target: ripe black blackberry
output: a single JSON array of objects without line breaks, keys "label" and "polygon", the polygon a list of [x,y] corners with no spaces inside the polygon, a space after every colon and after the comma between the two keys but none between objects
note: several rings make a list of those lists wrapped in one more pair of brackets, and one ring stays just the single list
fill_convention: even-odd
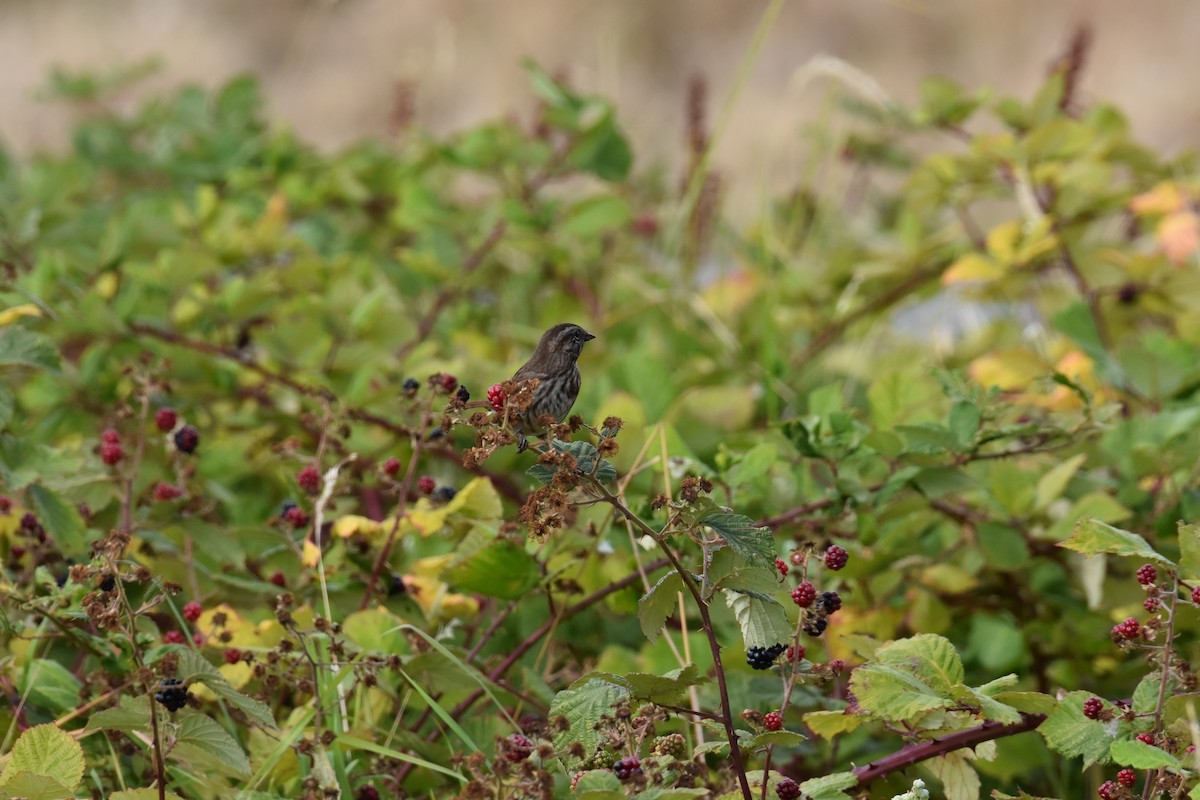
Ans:
[{"label": "ripe black blackberry", "polygon": [[162,682],[159,690],[155,695],[155,700],[161,704],[171,712],[176,712],[187,704],[189,695],[187,687],[183,685],[181,679],[167,679]]},{"label": "ripe black blackberry", "polygon": [[777,796],[782,800],[797,800],[801,795],[800,785],[790,778],[784,778],[777,783],[775,789]]},{"label": "ripe black blackberry", "polygon": [[189,454],[194,453],[199,443],[200,439],[198,430],[193,425],[185,425],[177,430],[174,434],[174,442],[177,449],[181,452]]},{"label": "ripe black blackberry", "polygon": [[114,590],[116,585],[115,577],[112,575],[105,575],[99,583],[99,589],[103,592],[110,592]]},{"label": "ripe black blackberry", "polygon": [[640,759],[636,757],[629,757],[620,760],[614,764],[613,769],[618,779],[622,781],[626,781],[636,776],[642,774],[642,769]]},{"label": "ripe black blackberry", "polygon": [[411,397],[416,394],[420,387],[420,383],[415,378],[409,377],[403,382],[403,391],[406,396]]},{"label": "ripe black blackberry", "polygon": [[458,401],[464,404],[470,401],[470,393],[464,385],[460,385],[455,395]]},{"label": "ripe black blackberry", "polygon": [[818,602],[819,608],[827,615],[833,614],[842,607],[842,602],[839,595],[835,592],[831,591],[823,592]]},{"label": "ripe black blackberry", "polygon": [[441,486],[434,491],[431,498],[435,504],[441,504],[450,502],[456,495],[457,491],[454,487],[448,486]]},{"label": "ripe black blackberry", "polygon": [[757,670],[764,670],[769,668],[775,661],[786,649],[786,645],[777,643],[769,647],[751,647],[747,649],[746,654],[748,665]]},{"label": "ripe black blackberry", "polygon": [[822,635],[827,626],[827,621],[825,617],[817,617],[806,624],[803,629],[808,635],[816,637]]}]

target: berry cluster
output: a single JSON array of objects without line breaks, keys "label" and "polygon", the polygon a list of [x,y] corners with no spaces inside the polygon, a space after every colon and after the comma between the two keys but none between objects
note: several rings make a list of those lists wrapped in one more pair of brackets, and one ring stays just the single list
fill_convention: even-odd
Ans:
[{"label": "berry cluster", "polygon": [[801,791],[798,783],[790,778],[784,778],[777,783],[775,789],[777,796],[782,800],[797,800],[801,795]]},{"label": "berry cluster", "polygon": [[1136,773],[1133,769],[1126,768],[1119,771],[1117,775],[1117,782],[1121,785],[1127,788],[1132,787],[1136,782],[1137,778]]},{"label": "berry cluster", "polygon": [[788,565],[783,559],[777,558],[775,561],[775,566],[777,570],[782,576],[786,576],[789,571]]},{"label": "berry cluster", "polygon": [[1152,584],[1157,580],[1157,569],[1151,564],[1145,564],[1136,571],[1136,578],[1139,584],[1144,586]]},{"label": "berry cluster", "polygon": [[829,569],[835,571],[841,570],[848,563],[848,554],[845,549],[837,545],[831,545],[826,551],[824,558],[825,566]]},{"label": "berry cluster", "polygon": [[99,448],[99,454],[102,460],[106,465],[114,466],[124,458],[125,454],[120,442],[120,435],[114,428],[108,428],[101,435],[101,442]]},{"label": "berry cluster", "polygon": [[487,399],[492,408],[498,413],[503,412],[507,396],[501,384],[493,384],[487,391]]},{"label": "berry cluster", "polygon": [[841,609],[842,605],[841,597],[835,592],[831,591],[823,592],[817,604],[818,612],[824,612],[825,615],[829,615]]},{"label": "berry cluster", "polygon": [[1136,618],[1130,617],[1111,629],[1111,636],[1115,641],[1120,642],[1140,638],[1141,634],[1141,626]]},{"label": "berry cluster", "polygon": [[187,704],[189,695],[188,690],[179,679],[167,679],[162,682],[161,687],[155,694],[155,700],[172,712],[178,711]]},{"label": "berry cluster", "polygon": [[763,719],[763,726],[769,731],[777,731],[781,729],[783,725],[783,719],[781,714],[777,712],[768,712]]},{"label": "berry cluster", "polygon": [[686,755],[686,741],[681,734],[675,733],[659,737],[653,742],[652,750],[656,755],[674,758],[681,761]]},{"label": "berry cluster", "polygon": [[408,377],[404,382],[402,386],[403,393],[407,397],[411,397],[415,396],[420,387],[420,383],[413,377]]},{"label": "berry cluster", "polygon": [[311,495],[316,494],[320,488],[321,482],[320,474],[318,470],[315,466],[310,465],[301,469],[297,475],[297,481],[301,489]]},{"label": "berry cluster", "polygon": [[165,433],[169,433],[174,430],[178,421],[178,416],[176,411],[170,407],[163,407],[156,412],[155,419],[155,424],[159,431]]},{"label": "berry cluster", "polygon": [[777,643],[769,647],[751,647],[747,649],[746,656],[748,665],[757,670],[764,670],[770,668],[780,654],[781,655],[786,649],[786,645],[781,643]]},{"label": "berry cluster", "polygon": [[618,761],[613,765],[613,769],[616,776],[620,781],[627,781],[638,775],[642,775],[642,768],[640,759],[635,756],[631,756]]},{"label": "berry cluster", "polygon": [[1097,720],[1101,718],[1103,711],[1103,703],[1099,698],[1093,697],[1084,701],[1082,708],[1083,715],[1088,719]]},{"label": "berry cluster", "polygon": [[190,622],[194,622],[198,620],[203,613],[203,609],[200,602],[192,601],[187,603],[183,606],[182,613],[185,619]]},{"label": "berry cluster", "polygon": [[154,492],[155,501],[164,502],[168,502],[182,496],[183,490],[175,485],[164,482],[159,482],[155,485]]},{"label": "berry cluster", "polygon": [[401,467],[400,461],[394,457],[389,457],[384,463],[382,467],[384,474],[391,478],[395,478]]},{"label": "berry cluster", "polygon": [[174,432],[173,440],[178,451],[188,454],[194,453],[198,446],[200,439],[198,430],[193,426],[189,425],[185,425]]},{"label": "berry cluster", "polygon": [[802,608],[806,608],[812,605],[816,598],[817,594],[815,586],[812,583],[805,581],[796,586],[791,592],[791,596],[794,602]]},{"label": "berry cluster", "polygon": [[1117,800],[1121,793],[1121,790],[1117,783],[1110,781],[1106,781],[1098,788],[1097,793],[1101,800]]},{"label": "berry cluster", "polygon": [[511,762],[519,762],[528,759],[533,752],[533,746],[529,739],[521,734],[517,733],[509,736],[504,740],[503,749],[505,759]]}]

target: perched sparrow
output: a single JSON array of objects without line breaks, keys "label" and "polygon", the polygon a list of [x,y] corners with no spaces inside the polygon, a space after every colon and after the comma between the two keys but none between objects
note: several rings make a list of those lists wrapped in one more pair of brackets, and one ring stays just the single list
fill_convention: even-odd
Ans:
[{"label": "perched sparrow", "polygon": [[518,434],[518,452],[523,452],[527,445],[524,435],[536,435],[544,432],[544,427],[537,422],[541,416],[548,415],[559,422],[566,418],[580,390],[581,380],[577,360],[585,343],[596,337],[579,326],[571,323],[560,323],[550,328],[541,338],[533,355],[514,375],[512,380],[518,382],[536,379],[540,382],[533,392],[532,403],[515,422],[514,428]]}]

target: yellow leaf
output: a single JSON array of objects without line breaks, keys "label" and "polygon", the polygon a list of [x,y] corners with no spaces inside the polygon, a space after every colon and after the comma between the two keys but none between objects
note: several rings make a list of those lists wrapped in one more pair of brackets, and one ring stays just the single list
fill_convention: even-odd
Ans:
[{"label": "yellow leaf", "polygon": [[306,567],[314,567],[319,563],[320,557],[320,549],[310,540],[306,539],[303,545],[302,554],[302,561]]},{"label": "yellow leaf", "polygon": [[0,326],[5,326],[10,324],[23,317],[39,317],[43,315],[39,307],[33,304],[23,304],[21,305],[12,307],[0,312]]},{"label": "yellow leaf", "polygon": [[427,557],[415,561],[411,566],[411,570],[413,575],[433,578],[437,578],[457,556],[454,552],[442,555]]},{"label": "yellow leaf", "polygon": [[1148,192],[1135,196],[1130,202],[1130,209],[1136,214],[1164,214],[1174,212],[1182,208],[1185,202],[1185,198],[1175,183],[1167,181],[1159,184]]},{"label": "yellow leaf", "polygon": [[[371,537],[384,532],[384,524],[362,516],[354,515],[348,515],[339,518],[332,524],[332,532],[342,538],[348,538],[358,533]],[[387,527],[390,531],[390,521]]]},{"label": "yellow leaf", "polygon": [[1021,221],[1013,220],[999,225],[991,229],[986,236],[986,244],[987,250],[995,259],[1004,264],[1010,264],[1014,260],[1017,244],[1020,238],[1021,230]]},{"label": "yellow leaf", "polygon": [[946,286],[969,281],[992,281],[1003,277],[1005,273],[1004,268],[990,257],[976,253],[968,253],[958,259],[942,274],[941,283]]},{"label": "yellow leaf", "polygon": [[435,508],[427,498],[421,498],[405,518],[424,538],[437,533],[444,526],[446,518],[454,501],[447,505]]},{"label": "yellow leaf", "polygon": [[1165,254],[1172,263],[1178,265],[1184,264],[1194,256],[1200,246],[1200,220],[1195,213],[1189,210],[1170,213],[1157,224],[1156,233]]},{"label": "yellow leaf", "polygon": [[98,277],[93,285],[95,291],[98,296],[104,299],[111,299],[116,293],[120,286],[120,280],[118,275],[114,272],[106,272]]},{"label": "yellow leaf", "polygon": [[473,616],[479,612],[479,603],[475,598],[449,592],[447,585],[431,577],[412,575],[405,578],[408,593],[432,622],[439,622],[451,618],[465,619]]},{"label": "yellow leaf", "polygon": [[702,293],[703,301],[721,317],[731,317],[740,314],[747,305],[756,298],[759,292],[759,276],[755,272],[743,270],[719,279],[705,288]]},{"label": "yellow leaf", "polygon": [[1048,365],[1030,351],[1022,348],[1009,348],[998,350],[980,357],[971,362],[968,368],[969,373],[974,380],[984,387],[997,387],[1005,391],[1023,391],[1037,378],[1045,375],[1049,372]]}]

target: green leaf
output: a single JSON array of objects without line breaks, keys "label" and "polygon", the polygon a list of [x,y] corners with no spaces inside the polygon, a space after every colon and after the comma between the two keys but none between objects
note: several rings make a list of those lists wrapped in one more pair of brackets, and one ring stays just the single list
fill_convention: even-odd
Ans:
[{"label": "green leaf", "polygon": [[881,647],[876,653],[876,661],[901,667],[911,672],[928,685],[945,693],[964,680],[964,671],[961,660],[952,643],[944,637],[932,634],[920,634],[909,638],[898,640]]},{"label": "green leaf", "polygon": [[[109,795],[109,800],[159,800],[159,794],[157,789],[149,788],[136,789],[119,791]],[[165,795],[166,800],[183,800],[179,796],[173,792],[167,791]],[[249,796],[244,798],[243,793],[239,793],[238,800],[250,800]]]},{"label": "green leaf", "polygon": [[0,783],[0,797],[4,800],[62,800],[75,797],[75,793],[60,782],[44,775],[36,774],[26,771],[17,771]]},{"label": "green leaf", "polygon": [[952,644],[943,637],[931,634],[922,634],[909,639],[899,640],[880,648],[876,654],[876,662],[866,664],[854,670],[851,677],[851,688],[862,709],[882,719],[892,721],[910,720],[928,711],[949,707],[957,702],[954,698],[955,690],[964,677],[962,663]]},{"label": "green leaf", "polygon": [[1024,537],[1016,530],[1006,525],[986,520],[977,526],[978,539],[990,565],[1000,570],[1016,570],[1026,565],[1029,561],[1029,547]]},{"label": "green leaf", "polygon": [[1180,547],[1180,573],[1183,578],[1195,578],[1200,577],[1200,524],[1195,523],[1189,524],[1179,523],[1178,532]]},{"label": "green leaf", "polygon": [[778,460],[778,447],[772,443],[762,443],[754,447],[743,455],[736,465],[729,471],[729,481],[733,486],[748,485],[753,484],[765,475]]},{"label": "green leaf", "polygon": [[605,195],[586,199],[573,206],[567,213],[557,230],[562,233],[581,238],[593,237],[626,224],[631,216],[627,202],[619,196]]},{"label": "green leaf", "polygon": [[75,789],[81,782],[85,766],[82,748],[71,735],[52,724],[43,724],[28,729],[20,735],[12,749],[9,760],[0,776],[0,787],[20,772],[43,777],[56,782],[69,790]]},{"label": "green leaf", "polygon": [[88,719],[86,730],[114,730],[127,732],[138,731],[148,731],[150,727],[150,703],[146,696],[135,697],[121,696],[118,707],[101,710],[91,715]]},{"label": "green leaf", "polygon": [[929,467],[922,470],[911,480],[915,487],[925,496],[931,498],[937,498],[949,494],[958,494],[979,488],[978,483],[960,468],[948,467]]},{"label": "green leaf", "polygon": [[1034,510],[1041,511],[1059,498],[1086,458],[1085,454],[1078,454],[1058,464],[1041,476],[1038,481],[1035,495]]},{"label": "green leaf", "polygon": [[82,685],[78,678],[58,662],[46,659],[35,659],[28,664],[23,672],[19,687],[22,693],[27,693],[31,700],[57,714],[75,708],[79,702],[79,691]]},{"label": "green leaf", "polygon": [[775,544],[773,535],[769,529],[757,527],[752,519],[743,515],[727,513],[710,514],[700,520],[701,524],[709,526],[740,556],[749,564],[771,569],[774,565],[775,555]]},{"label": "green leaf", "polygon": [[443,578],[461,590],[508,600],[520,598],[540,583],[541,575],[538,563],[522,546],[509,540],[494,540],[488,544],[467,554],[459,555],[443,573]]},{"label": "green leaf", "polygon": [[11,420],[13,415],[15,401],[11,391],[6,384],[0,382],[0,429],[5,428]]},{"label": "green leaf", "polygon": [[609,109],[600,120],[580,137],[568,154],[567,159],[570,164],[578,169],[589,172],[606,181],[620,181],[627,177],[633,162],[633,153],[628,141],[619,128]]},{"label": "green leaf", "polygon": [[946,800],[978,800],[981,786],[981,782],[977,772],[970,764],[969,759],[975,755],[970,750],[961,749],[925,762],[924,766],[942,783],[942,789]]},{"label": "green leaf", "polygon": [[1056,708],[1057,702],[1054,697],[1046,694],[1034,692],[1004,691],[993,695],[995,699],[1013,707],[1021,712],[1031,714],[1048,714]]},{"label": "green leaf", "polygon": [[741,629],[745,647],[767,647],[788,641],[792,635],[793,629],[782,606],[772,598],[758,593],[722,590],[728,605],[732,611]]},{"label": "green leaf", "polygon": [[1122,739],[1113,743],[1110,749],[1111,758],[1118,764],[1138,769],[1155,769],[1164,767],[1174,770],[1182,770],[1182,763],[1174,756],[1158,747],[1133,739]]},{"label": "green leaf", "polygon": [[643,633],[651,643],[656,641],[667,619],[678,607],[678,593],[684,589],[683,580],[677,572],[672,571],[662,576],[646,595],[639,599],[637,616]]},{"label": "green leaf", "polygon": [[802,795],[812,800],[851,800],[845,791],[858,785],[858,778],[853,772],[841,772],[810,779],[805,781],[800,784]]},{"label": "green leaf", "polygon": [[11,325],[0,329],[0,365],[15,365],[36,367],[54,371],[59,370],[60,360],[59,353],[51,340],[38,333],[17,325]]},{"label": "green leaf", "polygon": [[206,715],[198,713],[190,713],[180,719],[176,745],[188,745],[209,756],[239,775],[251,775],[250,762],[238,743],[227,731]]},{"label": "green leaf", "polygon": [[276,724],[270,707],[237,691],[218,671],[197,652],[191,649],[186,648],[177,651],[179,662],[177,677],[186,681],[202,683],[227,702],[241,710],[252,720],[268,728],[275,728]]},{"label": "green leaf", "polygon": [[632,698],[639,701],[662,703],[670,705],[676,704],[686,695],[686,691],[689,687],[701,684],[708,680],[693,663],[683,667],[672,670],[663,675],[651,673],[635,672],[620,675],[607,672],[593,672],[582,676],[573,683],[573,687],[586,685],[590,681],[596,680],[605,681],[626,689]]},{"label": "green leaf", "polygon": [[804,715],[804,722],[813,733],[822,738],[831,739],[837,735],[855,730],[868,721],[864,716],[844,713],[844,711],[831,711],[812,711]]},{"label": "green leaf", "polygon": [[699,798],[711,796],[711,791],[706,788],[666,788],[652,787],[634,795],[634,800],[691,800],[691,798]]},{"label": "green leaf", "polygon": [[953,690],[953,697],[963,703],[980,707],[979,717],[986,721],[994,721],[1006,724],[1014,724],[1021,720],[1020,712],[979,690],[960,685]]},{"label": "green leaf", "polygon": [[594,753],[600,742],[601,736],[596,727],[603,715],[611,715],[612,708],[616,703],[629,699],[630,693],[625,687],[603,680],[592,680],[584,685],[567,689],[556,694],[549,710],[549,717],[564,716],[570,726],[565,731],[556,731],[554,738],[554,747],[569,768],[576,769],[582,760],[569,755],[568,747],[577,741],[582,746],[585,759]]},{"label": "green leaf", "polygon": [[1094,518],[1086,518],[1078,521],[1070,538],[1063,542],[1059,546],[1090,556],[1103,553],[1121,556],[1131,556],[1172,566],[1173,562],[1155,551],[1140,535],[1111,526]]},{"label": "green leaf", "polygon": [[952,406],[949,417],[949,428],[956,438],[961,451],[969,450],[974,443],[978,432],[981,419],[981,412],[975,404],[964,401],[958,401]]},{"label": "green leaf", "polygon": [[27,489],[39,519],[49,534],[53,536],[65,553],[77,554],[83,551],[86,541],[86,527],[77,510],[52,491],[39,484],[31,484]]},{"label": "green leaf", "polygon": [[1095,763],[1104,763],[1108,761],[1110,748],[1120,735],[1120,726],[1116,720],[1108,723],[1089,719],[1083,715],[1083,703],[1094,695],[1088,692],[1077,691],[1066,694],[1038,729],[1051,750],[1069,758],[1082,757],[1085,769]]},{"label": "green leaf", "polygon": [[752,749],[764,748],[768,746],[785,747],[797,747],[805,741],[807,737],[797,732],[786,730],[779,730],[775,731],[765,731],[754,736],[747,745]]}]

